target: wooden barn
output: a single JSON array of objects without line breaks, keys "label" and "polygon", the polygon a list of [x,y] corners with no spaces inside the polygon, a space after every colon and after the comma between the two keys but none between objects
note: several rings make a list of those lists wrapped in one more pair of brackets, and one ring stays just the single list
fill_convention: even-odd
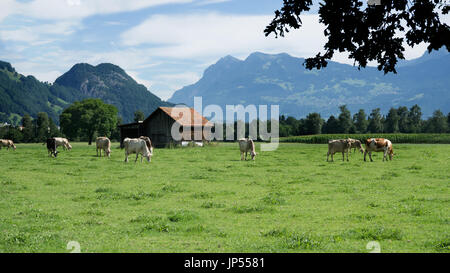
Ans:
[{"label": "wooden barn", "polygon": [[[204,127],[208,127],[212,128],[213,124],[192,108],[184,107],[159,107],[147,118],[143,121],[132,123],[119,125],[121,136],[121,144],[125,138],[137,138],[140,136],[146,136],[150,137],[152,144],[156,147],[164,147],[171,143],[175,144],[180,143],[183,141],[201,141],[206,140],[202,133],[195,135],[195,129],[199,130],[199,132],[203,132]],[[176,121],[181,128],[180,132],[182,136],[182,140],[175,140],[171,135],[172,127]],[[183,128],[190,128],[190,130],[183,130]]]}]

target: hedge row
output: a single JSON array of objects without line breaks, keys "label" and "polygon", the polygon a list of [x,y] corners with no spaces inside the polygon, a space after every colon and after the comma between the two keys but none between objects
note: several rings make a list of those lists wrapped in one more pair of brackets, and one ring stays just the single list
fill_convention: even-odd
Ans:
[{"label": "hedge row", "polygon": [[331,139],[338,139],[349,138],[358,139],[362,141],[369,138],[386,138],[390,140],[394,143],[408,143],[441,144],[450,144],[450,134],[420,134],[384,133],[378,133],[376,134],[328,134],[314,135],[298,136],[284,137],[280,138],[280,142],[310,143],[311,144],[326,144]]}]

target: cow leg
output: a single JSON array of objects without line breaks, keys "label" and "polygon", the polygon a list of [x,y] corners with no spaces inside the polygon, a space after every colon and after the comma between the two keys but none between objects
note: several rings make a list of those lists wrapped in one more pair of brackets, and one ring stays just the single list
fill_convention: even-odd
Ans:
[{"label": "cow leg", "polygon": [[136,164],[139,154],[140,153],[136,153],[136,157],[135,162]]},{"label": "cow leg", "polygon": [[371,153],[373,152],[369,152],[369,157],[371,162],[373,162],[373,160],[371,156]]},{"label": "cow leg", "polygon": [[387,162],[387,150],[385,150],[383,154],[383,163],[385,160],[385,158]]},{"label": "cow leg", "polygon": [[241,152],[241,161],[244,160],[244,154],[245,153]]},{"label": "cow leg", "polygon": [[125,162],[128,162],[128,154],[125,150]]},{"label": "cow leg", "polygon": [[366,161],[366,157],[367,151],[368,150],[364,151],[364,161]]},{"label": "cow leg", "polygon": [[347,163],[349,161],[348,157],[349,153],[349,150],[346,150]]},{"label": "cow leg", "polygon": [[327,152],[327,163],[329,160],[329,152]]}]

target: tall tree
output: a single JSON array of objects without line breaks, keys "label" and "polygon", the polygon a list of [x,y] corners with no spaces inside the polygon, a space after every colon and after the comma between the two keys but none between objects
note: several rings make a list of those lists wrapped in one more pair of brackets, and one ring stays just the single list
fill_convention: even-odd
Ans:
[{"label": "tall tree", "polygon": [[403,133],[407,133],[411,130],[410,126],[409,117],[409,111],[407,107],[403,106],[401,106],[396,110],[397,114],[399,120],[398,121],[399,131]]},{"label": "tall tree", "polygon": [[326,134],[332,134],[339,133],[339,122],[332,114],[324,124],[322,130],[323,133]]},{"label": "tall tree", "polygon": [[450,111],[447,116],[448,131],[450,134]]},{"label": "tall tree", "polygon": [[[327,66],[327,61],[331,59],[335,52],[349,52],[349,58],[353,59],[359,67],[365,67],[369,61],[377,61],[379,70],[386,72],[396,72],[395,68],[398,59],[404,59],[404,53],[403,41],[413,47],[423,42],[428,44],[428,51],[436,50],[444,46],[450,51],[450,27],[440,19],[440,14],[448,14],[450,7],[447,0],[381,0],[379,5],[365,5],[366,0],[325,0],[320,3],[319,14],[319,22],[325,25],[324,34],[328,39],[324,46],[325,54],[318,53],[315,57],[306,59],[305,66],[309,69],[315,68],[319,69]],[[302,27],[301,13],[309,11],[313,0],[284,0],[282,8],[275,11],[275,17],[264,31],[266,36],[274,33],[276,37],[284,37],[285,32],[289,32],[290,28],[298,29]],[[405,33],[404,37],[397,33]]]},{"label": "tall tree", "polygon": [[145,120],[145,116],[143,112],[140,110],[136,110],[134,113],[134,122],[142,121]]},{"label": "tall tree", "polygon": [[361,109],[354,115],[353,120],[356,128],[356,132],[359,133],[366,133],[367,131],[368,123],[366,115],[364,109]]},{"label": "tall tree", "polygon": [[386,117],[385,126],[385,131],[388,133],[398,133],[399,131],[399,122],[400,118],[397,112],[397,109],[391,107]]},{"label": "tall tree", "polygon": [[377,109],[373,109],[368,119],[368,128],[367,128],[370,133],[379,133],[383,131],[383,124],[382,117],[380,112],[380,108],[375,108]]},{"label": "tall tree", "polygon": [[34,132],[35,132],[32,120],[30,115],[26,114],[22,117],[22,122],[23,130],[22,128],[23,140],[25,142],[32,142],[34,139]]},{"label": "tall tree", "polygon": [[341,105],[340,107],[339,105],[340,113],[338,117],[340,129],[340,133],[349,133],[350,130],[353,125],[353,123],[350,111],[347,109],[346,105]]},{"label": "tall tree", "polygon": [[95,134],[107,136],[109,137],[117,124],[117,115],[118,111],[116,107],[105,103],[99,99],[86,99],[82,101],[74,103],[64,110],[60,116],[60,121],[61,131],[70,138],[83,137],[87,139],[90,145],[92,142]]},{"label": "tall tree", "polygon": [[60,133],[58,128],[51,117],[49,119],[49,136],[54,137],[56,137],[60,136]]},{"label": "tall tree", "polygon": [[409,133],[418,133],[421,131],[422,125],[422,115],[421,108],[416,104],[410,108],[408,116],[409,128],[408,134]]},{"label": "tall tree", "polygon": [[43,112],[39,112],[37,115],[36,122],[36,139],[34,139],[38,142],[42,142],[46,140],[49,136],[49,121],[47,113]]},{"label": "tall tree", "polygon": [[427,121],[427,125],[424,130],[428,133],[446,133],[448,128],[447,119],[447,117],[439,110],[435,110],[431,118]]},{"label": "tall tree", "polygon": [[305,133],[308,134],[320,134],[321,132],[322,127],[323,123],[324,122],[319,113],[311,113],[306,117],[305,124]]}]

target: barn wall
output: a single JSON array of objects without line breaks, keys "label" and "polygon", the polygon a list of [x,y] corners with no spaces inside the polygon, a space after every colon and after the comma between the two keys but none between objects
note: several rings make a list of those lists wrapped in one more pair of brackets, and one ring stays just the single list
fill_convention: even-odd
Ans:
[{"label": "barn wall", "polygon": [[171,128],[174,122],[174,120],[167,115],[164,111],[158,109],[144,124],[146,136],[150,137],[151,141],[157,147],[163,147],[170,143],[174,141],[171,136]]}]

